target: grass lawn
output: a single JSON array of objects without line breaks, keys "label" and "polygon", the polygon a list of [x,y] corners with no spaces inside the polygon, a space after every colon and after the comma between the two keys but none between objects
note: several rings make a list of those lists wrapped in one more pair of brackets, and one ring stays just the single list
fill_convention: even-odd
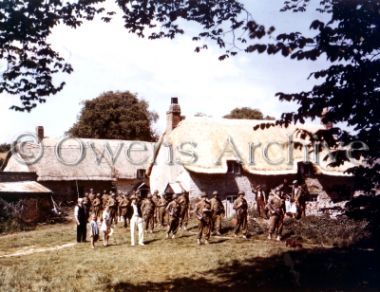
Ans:
[{"label": "grass lawn", "polygon": [[[180,231],[176,239],[165,240],[165,231],[161,230],[151,234],[146,234],[146,246],[130,246],[129,231],[117,226],[109,247],[103,247],[101,241],[97,243],[97,248],[92,250],[89,243],[84,243],[56,251],[50,251],[17,257],[0,258],[0,291],[121,291],[152,290],[156,291],[179,290],[201,290],[214,291],[222,288],[232,290],[337,290],[374,290],[380,288],[379,271],[379,257],[377,251],[352,248],[343,248],[323,247],[305,241],[302,249],[287,248],[283,242],[269,241],[265,239],[265,233],[259,232],[248,240],[240,238],[212,238],[210,245],[196,245],[195,228],[193,223],[191,231]],[[74,241],[74,224],[41,225],[35,230],[0,237],[0,256],[32,247],[49,247]]]}]

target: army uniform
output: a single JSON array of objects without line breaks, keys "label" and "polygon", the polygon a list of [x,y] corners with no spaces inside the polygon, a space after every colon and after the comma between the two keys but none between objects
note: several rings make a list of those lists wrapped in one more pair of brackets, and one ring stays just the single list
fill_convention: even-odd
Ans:
[{"label": "army uniform", "polygon": [[221,220],[225,213],[225,209],[219,197],[217,192],[213,192],[213,197],[210,201],[211,206],[212,222],[212,231],[214,231],[217,235],[221,235]]},{"label": "army uniform", "polygon": [[166,224],[166,208],[168,204],[168,202],[164,196],[162,196],[161,199],[160,199],[157,207],[158,211],[158,221],[161,226],[165,226]]},{"label": "army uniform", "polygon": [[109,196],[106,192],[105,189],[101,197],[102,204],[102,208],[103,210],[107,207],[108,203]]},{"label": "army uniform", "polygon": [[175,238],[175,235],[177,232],[179,224],[180,214],[181,208],[175,197],[174,198],[168,205],[167,204],[166,211],[169,216],[169,225],[166,237],[168,238],[171,232],[172,235],[172,238]]},{"label": "army uniform", "polygon": [[303,186],[298,184],[294,187],[293,191],[292,198],[295,203],[296,203],[297,209],[297,218],[304,217],[305,217],[306,205],[306,194]]},{"label": "army uniform", "polygon": [[236,217],[237,221],[234,232],[234,233],[236,237],[241,229],[244,238],[246,238],[248,234],[248,217],[247,219],[248,213],[248,204],[244,197],[244,193],[240,192],[238,198],[234,201],[234,205],[233,207],[236,212]]},{"label": "army uniform", "polygon": [[212,218],[211,217],[211,204],[209,200],[207,199],[207,195],[202,193],[201,197],[201,201],[196,204],[195,209],[195,214],[198,220],[199,220],[197,241],[199,245],[201,242],[202,236],[204,236],[205,242],[207,244],[210,237],[211,231]]},{"label": "army uniform", "polygon": [[271,196],[268,201],[267,207],[269,214],[270,218],[269,219],[269,232],[268,239],[272,239],[273,234],[276,232],[277,234],[277,240],[281,239],[282,230],[283,226],[283,221],[285,213],[285,202],[280,195],[279,192],[277,192]]},{"label": "army uniform", "polygon": [[116,197],[117,196],[113,195],[108,199],[108,203],[110,214],[110,218],[111,226],[113,223],[117,224],[117,204]]},{"label": "army uniform", "polygon": [[154,224],[154,219],[155,205],[152,199],[152,196],[150,195],[149,194],[147,198],[143,200],[141,207],[142,211],[142,215],[145,222],[145,229],[147,232],[149,228],[151,234],[152,232],[153,234]]},{"label": "army uniform", "polygon": [[124,227],[127,227],[127,222],[129,217],[130,218],[131,217],[129,213],[130,209],[129,211],[130,202],[126,196],[124,195],[123,195],[120,200],[119,205],[120,215],[122,219],[123,217],[124,223]]},{"label": "army uniform", "polygon": [[154,223],[157,224],[158,222],[158,208],[160,197],[158,194],[158,193],[157,189],[156,192],[155,190],[152,196],[152,199],[154,203],[156,208],[155,207],[154,216]]},{"label": "army uniform", "polygon": [[93,189],[90,189],[90,193],[89,193],[88,197],[90,201],[91,206],[91,210],[94,214],[93,201],[94,201],[96,197],[95,193],[93,193]]},{"label": "army uniform", "polygon": [[265,205],[266,207],[266,199],[265,192],[260,188],[262,187],[258,187],[256,191],[256,201],[257,207],[258,217],[266,218]]},{"label": "army uniform", "polygon": [[189,202],[188,193],[183,193],[178,199],[178,203],[179,203],[181,208],[180,215],[180,221],[179,223],[181,228],[183,228],[186,230],[187,230],[188,218],[189,206]]},{"label": "army uniform", "polygon": [[85,197],[83,197],[83,206],[85,213],[86,219],[88,222],[88,220],[90,216],[91,209],[91,205],[90,201],[88,197],[88,192],[87,194],[86,192]]},{"label": "army uniform", "polygon": [[93,201],[93,205],[92,203],[93,209],[93,211],[97,218],[100,216],[102,202],[101,204],[101,198],[100,194],[97,194],[96,198]]}]

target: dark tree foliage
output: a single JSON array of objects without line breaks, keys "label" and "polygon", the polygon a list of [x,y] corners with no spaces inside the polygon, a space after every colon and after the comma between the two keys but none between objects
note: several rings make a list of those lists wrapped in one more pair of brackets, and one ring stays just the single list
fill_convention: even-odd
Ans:
[{"label": "dark tree foliage", "polygon": [[62,73],[71,73],[73,69],[51,46],[47,39],[56,25],[63,24],[75,28],[82,24],[83,20],[92,20],[96,14],[105,14],[102,19],[108,21],[113,12],[106,13],[104,8],[98,7],[98,3],[104,2],[104,0],[83,0],[71,1],[49,0],[5,0],[0,2],[0,60],[1,64],[0,93],[6,92],[10,94],[19,96],[22,105],[11,106],[14,110],[29,111],[39,103],[45,102],[47,97],[60,91],[64,87],[65,82],[54,82],[53,76]]},{"label": "dark tree foliage", "polygon": [[77,121],[67,133],[72,137],[87,138],[110,139],[140,140],[145,141],[155,141],[156,137],[152,129],[152,123],[157,120],[158,116],[157,114],[148,110],[148,103],[144,100],[140,100],[133,94],[129,92],[107,92],[94,99],[84,101],[84,106]]},{"label": "dark tree foliage", "polygon": [[[105,3],[111,0],[75,0],[71,1],[51,0],[5,0],[0,2],[0,60],[1,64],[0,93],[6,92],[19,97],[22,105],[13,105],[12,109],[24,111],[30,111],[39,103],[45,102],[47,97],[55,94],[63,88],[65,82],[54,82],[54,76],[63,73],[70,74],[73,70],[72,66],[56,51],[47,40],[54,27],[61,24],[74,28],[79,27],[85,20],[92,20],[99,15],[103,21],[109,22],[115,12],[104,10]],[[221,27],[227,23],[230,30],[242,27],[249,14],[244,13],[244,18],[239,18],[244,10],[243,6],[239,1],[199,0],[186,1],[182,0],[135,0],[117,0],[117,4],[122,13],[127,31],[134,33],[142,37],[146,36],[151,39],[164,38],[174,38],[176,34],[184,33],[178,22],[182,20],[195,22],[201,25],[202,31],[194,39],[208,38],[216,41],[221,47],[225,46],[224,38],[225,30]],[[204,45],[196,48],[196,52],[208,46]]]},{"label": "dark tree foliage", "polygon": [[261,111],[257,109],[252,109],[247,107],[243,107],[241,108],[237,108],[233,109],[230,113],[224,116],[224,118],[231,119],[247,119],[266,120],[275,120],[275,118],[273,117],[268,116],[264,116],[262,112]]},{"label": "dark tree foliage", "polygon": [[[350,170],[363,180],[363,189],[368,190],[372,187],[379,188],[380,156],[379,144],[380,90],[380,0],[315,0],[318,12],[325,16],[309,22],[310,33],[306,35],[300,32],[277,33],[272,26],[266,27],[256,22],[243,6],[242,1],[232,0],[117,0],[117,5],[121,9],[127,31],[153,39],[174,37],[185,32],[183,25],[186,21],[199,24],[200,32],[193,36],[194,41],[214,40],[224,51],[220,59],[235,55],[240,51],[263,53],[271,55],[279,54],[295,60],[326,60],[331,63],[326,69],[310,73],[309,78],[316,79],[318,85],[313,86],[310,90],[296,93],[278,93],[279,100],[296,102],[299,106],[295,112],[284,113],[279,123],[287,125],[292,122],[304,122],[306,118],[314,119],[319,117],[324,109],[329,109],[323,121],[332,123],[345,122],[355,130],[350,133],[340,131],[339,140],[345,144],[357,139],[367,144],[370,150],[356,153],[364,159],[364,167],[357,167]],[[7,0],[0,3],[0,58],[5,64],[0,85],[0,91],[20,95],[23,106],[13,108],[30,110],[38,102],[43,102],[47,96],[61,90],[64,83],[54,85],[52,76],[57,73],[70,73],[72,69],[50,46],[46,40],[53,27],[60,23],[73,27],[80,25],[85,20],[91,20],[98,14],[103,14],[103,21],[109,21],[112,13],[104,11],[98,4],[107,0],[77,0],[63,3],[57,0]],[[303,17],[302,12],[309,8],[310,0],[286,0],[281,10],[285,13],[290,13],[288,18]],[[337,145],[331,131],[320,131],[317,138],[332,142],[331,146]],[[205,42],[196,47],[197,53],[207,47]],[[338,154],[341,163],[345,159],[344,155]]]},{"label": "dark tree foliage", "polygon": [[[309,28],[316,34],[312,37],[306,36],[299,32],[283,33],[276,36],[275,41],[258,43],[257,38],[253,34],[252,43],[246,48],[247,52],[266,53],[270,55],[280,53],[284,56],[296,60],[326,60],[330,63],[327,68],[310,74],[308,78],[314,78],[319,83],[309,90],[295,93],[286,93],[280,92],[276,94],[281,101],[292,101],[298,104],[298,111],[282,114],[281,120],[276,123],[287,125],[292,122],[299,122],[304,123],[306,118],[316,119],[321,117],[324,123],[333,125],[340,122],[345,123],[354,130],[349,132],[333,128],[319,131],[312,139],[325,141],[332,147],[344,146],[354,141],[363,141],[370,149],[363,151],[353,151],[354,157],[363,159],[363,164],[348,170],[360,179],[360,187],[364,190],[370,192],[380,188],[380,106],[380,49],[380,0],[321,0],[316,10],[328,17],[328,21],[324,22],[318,19],[311,21]],[[290,11],[294,13],[305,11],[308,7],[310,0],[286,0],[282,12]],[[336,166],[349,159],[343,150],[336,150]],[[363,150],[362,144],[356,143],[357,148]]]}]

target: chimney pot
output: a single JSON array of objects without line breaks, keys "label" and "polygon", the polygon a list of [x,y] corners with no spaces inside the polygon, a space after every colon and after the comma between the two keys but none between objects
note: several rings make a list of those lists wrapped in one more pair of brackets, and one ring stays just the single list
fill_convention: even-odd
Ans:
[{"label": "chimney pot", "polygon": [[178,104],[178,97],[172,97],[171,100],[171,104]]},{"label": "chimney pot", "polygon": [[36,129],[36,133],[38,141],[39,142],[41,142],[43,140],[44,136],[44,127],[42,126],[37,126]]},{"label": "chimney pot", "polygon": [[168,133],[177,127],[177,126],[182,119],[180,106],[178,102],[178,97],[171,97],[171,103],[169,109],[169,110],[167,113],[167,133]]}]

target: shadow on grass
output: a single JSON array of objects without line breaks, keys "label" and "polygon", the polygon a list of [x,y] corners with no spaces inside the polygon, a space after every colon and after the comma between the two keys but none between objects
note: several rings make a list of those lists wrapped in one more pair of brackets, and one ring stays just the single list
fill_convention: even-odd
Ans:
[{"label": "shadow on grass", "polygon": [[162,240],[163,239],[157,238],[153,238],[155,239],[146,240],[145,239],[144,244],[148,245],[154,242]]},{"label": "shadow on grass", "polygon": [[214,291],[222,289],[235,290],[301,290],[354,290],[358,291],[379,290],[380,284],[379,252],[355,248],[346,248],[342,249],[334,248],[330,249],[296,250],[287,252],[269,258],[255,257],[243,262],[235,261],[219,268],[202,273],[203,276],[191,278],[185,277],[163,282],[147,282],[140,285],[134,285],[123,282],[117,283],[107,288],[116,291],[133,291],[146,290],[161,291],[165,290],[184,291],[194,290],[199,291]]}]

